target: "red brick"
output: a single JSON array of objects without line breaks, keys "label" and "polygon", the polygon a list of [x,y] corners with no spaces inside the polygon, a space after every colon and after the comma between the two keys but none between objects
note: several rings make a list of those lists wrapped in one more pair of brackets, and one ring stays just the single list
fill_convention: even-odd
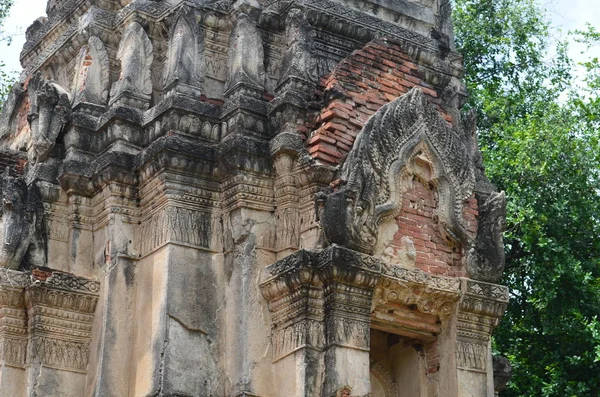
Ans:
[{"label": "red brick", "polygon": [[405,79],[416,84],[418,84],[420,85],[422,81],[423,80],[419,78],[408,74],[405,77]]},{"label": "red brick", "polygon": [[308,145],[312,145],[317,143],[322,142],[333,144],[335,144],[336,140],[323,134],[315,134],[314,136],[309,139],[307,143]]},{"label": "red brick", "polygon": [[340,159],[343,157],[343,154],[338,151],[336,147],[326,143],[320,143],[310,148],[309,151],[313,152],[313,153],[317,151],[325,153],[333,157]]},{"label": "red brick", "polygon": [[431,89],[425,87],[421,87],[423,93],[431,96],[435,98],[437,98],[438,95],[437,92]]},{"label": "red brick", "polygon": [[317,152],[311,155],[315,158],[329,164],[334,165],[339,163],[339,159],[328,155],[325,153],[321,152]]}]

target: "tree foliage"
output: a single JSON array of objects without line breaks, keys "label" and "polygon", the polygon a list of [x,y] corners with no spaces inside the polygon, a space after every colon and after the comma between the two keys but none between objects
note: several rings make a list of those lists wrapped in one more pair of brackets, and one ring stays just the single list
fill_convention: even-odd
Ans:
[{"label": "tree foliage", "polygon": [[[0,59],[0,106],[8,93],[11,87],[14,82],[15,78],[14,74],[9,72],[5,70],[5,66],[4,62]],[[5,21],[9,14],[10,9],[15,1],[13,0],[0,0],[0,41],[10,41],[10,36],[7,36],[4,34],[3,25]]]},{"label": "tree foliage", "polygon": [[[466,82],[472,98],[467,106],[475,109],[479,117],[479,139],[488,175],[496,185],[507,193],[507,231],[505,235],[507,266],[503,283],[510,287],[511,301],[505,317],[495,334],[495,349],[512,360],[514,375],[504,395],[513,397],[566,396],[600,396],[600,241],[600,91],[600,69],[596,58],[584,64],[585,78],[577,86],[571,72],[576,65],[567,55],[567,44],[551,42],[545,10],[534,0],[454,0],[454,15],[457,45],[465,58]],[[585,32],[575,32],[571,36],[591,46],[600,44],[600,36],[593,28]]]}]

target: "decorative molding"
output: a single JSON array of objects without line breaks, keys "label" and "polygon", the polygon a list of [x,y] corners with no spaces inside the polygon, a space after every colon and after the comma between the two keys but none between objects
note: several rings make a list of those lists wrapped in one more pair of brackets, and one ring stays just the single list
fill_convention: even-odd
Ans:
[{"label": "decorative molding", "polygon": [[383,279],[378,285],[375,293],[376,297],[376,305],[374,311],[380,310],[385,311],[385,307],[390,304],[413,308],[424,314],[433,315],[442,318],[446,318],[452,315],[456,307],[456,304],[460,297],[460,293],[458,289],[441,289],[432,284],[424,283],[414,283],[407,280],[395,280]]},{"label": "decorative molding", "polygon": [[91,341],[92,325],[100,286],[99,282],[52,270],[36,269],[30,272],[15,271],[4,269],[0,271],[0,364],[19,367],[42,365],[62,370],[85,373],[89,358],[89,346]]},{"label": "decorative molding", "polygon": [[87,367],[90,353],[89,348],[90,341],[85,341],[81,342],[72,340],[67,340],[38,336],[29,339],[28,357],[31,357],[29,361],[33,363],[38,363],[46,367],[75,372],[87,373]]},{"label": "decorative molding", "polygon": [[473,342],[465,340],[459,339],[456,346],[456,356],[458,368],[476,372],[487,373],[487,365],[489,349],[487,343]]},{"label": "decorative molding", "polygon": [[508,287],[467,279],[461,279],[461,288],[463,296],[459,305],[457,328],[457,343],[456,347],[457,365],[461,369],[478,372],[487,372],[487,366],[491,333],[498,324],[508,304]]}]

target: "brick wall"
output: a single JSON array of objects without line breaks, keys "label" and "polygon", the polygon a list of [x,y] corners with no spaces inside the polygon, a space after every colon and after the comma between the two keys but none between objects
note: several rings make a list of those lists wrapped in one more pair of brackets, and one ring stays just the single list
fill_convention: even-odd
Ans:
[{"label": "brick wall", "polygon": [[[312,157],[325,164],[336,165],[342,163],[362,128],[373,114],[384,105],[394,100],[416,86],[420,87],[447,122],[452,123],[452,118],[442,108],[437,92],[419,76],[417,65],[398,43],[388,39],[376,39],[361,49],[354,52],[334,69],[330,76],[321,80],[324,108],[318,114],[315,126],[307,141],[308,149]],[[412,184],[404,194],[401,211],[396,220],[399,230],[391,243],[394,253],[407,249],[401,240],[407,236],[413,242],[416,253],[415,267],[430,273],[454,277],[466,276],[462,261],[462,248],[444,236],[437,217],[437,189],[415,177]],[[464,222],[473,238],[477,228],[477,202],[473,196],[465,203]]]},{"label": "brick wall", "polygon": [[[321,89],[325,105],[317,116],[315,128],[310,135],[307,143],[309,152],[313,157],[326,164],[335,165],[341,163],[346,154],[350,151],[356,137],[368,120],[379,108],[406,93],[415,86],[420,86],[431,102],[439,106],[440,102],[436,91],[419,77],[416,65],[408,54],[404,52],[398,43],[387,39],[376,39],[361,49],[354,52],[337,66],[329,76],[321,81]],[[440,112],[447,121],[452,122],[451,117],[443,112],[440,107]]]},{"label": "brick wall", "polygon": [[[416,253],[415,267],[430,273],[447,276],[462,277],[466,275],[462,264],[461,248],[443,236],[436,214],[438,204],[437,193],[433,186],[428,186],[417,178],[413,178],[412,185],[403,195],[403,200],[400,214],[395,218],[398,226],[398,231],[390,244],[395,252],[405,249],[402,239],[407,237],[413,242]],[[474,214],[469,214],[474,221]],[[471,226],[476,227],[476,223]]]}]

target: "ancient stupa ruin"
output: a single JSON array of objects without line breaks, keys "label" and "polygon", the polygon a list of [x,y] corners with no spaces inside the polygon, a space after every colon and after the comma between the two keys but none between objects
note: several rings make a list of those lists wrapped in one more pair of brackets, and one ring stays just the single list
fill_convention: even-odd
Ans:
[{"label": "ancient stupa ruin", "polygon": [[0,150],[2,210],[0,221],[0,396],[5,397],[492,397],[506,384],[505,366],[492,358],[490,336],[507,306],[508,289],[498,284],[504,265],[502,234],[505,221],[505,199],[486,178],[477,144],[474,116],[460,111],[466,97],[462,59],[454,47],[450,0],[50,0],[46,16],[32,23],[20,58],[25,72],[5,103],[0,122]]}]

